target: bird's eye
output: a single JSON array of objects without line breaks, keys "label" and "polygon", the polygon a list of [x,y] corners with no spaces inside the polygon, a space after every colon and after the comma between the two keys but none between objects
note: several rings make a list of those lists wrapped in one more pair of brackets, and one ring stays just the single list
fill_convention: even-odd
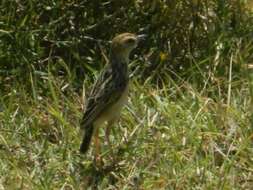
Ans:
[{"label": "bird's eye", "polygon": [[135,43],[135,39],[131,38],[130,38],[126,40],[126,43],[130,44]]}]

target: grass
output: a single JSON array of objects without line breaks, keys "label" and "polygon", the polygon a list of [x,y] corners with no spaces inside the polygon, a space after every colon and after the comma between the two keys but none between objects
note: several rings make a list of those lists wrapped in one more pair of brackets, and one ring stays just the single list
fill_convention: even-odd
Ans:
[{"label": "grass", "polygon": [[[83,88],[76,91],[70,77],[55,76],[49,71],[39,76],[31,75],[30,80],[31,92],[13,80],[12,86],[5,86],[8,91],[1,98],[0,127],[0,186],[4,189],[85,189],[98,187],[98,189],[159,189],[248,189],[252,188],[253,162],[251,115],[251,99],[248,82],[241,79],[226,84],[231,89],[228,94],[223,94],[224,97],[207,97],[208,92],[218,90],[218,86],[213,85],[211,89],[207,88],[202,91],[198,90],[185,80],[178,84],[170,78],[159,88],[147,79],[143,85],[136,76],[132,78],[129,102],[122,114],[121,120],[111,136],[113,147],[113,153],[103,142],[102,155],[104,162],[104,169],[97,168],[93,161],[93,146],[87,155],[80,155],[78,151],[80,142],[80,138],[78,125],[82,111],[84,91],[91,82],[85,81]],[[43,87],[47,89],[48,94],[44,95],[38,81],[42,81]],[[103,128],[100,132],[101,141],[104,142],[104,133]]]},{"label": "grass", "polygon": [[[253,134],[253,87],[252,62],[253,48],[252,33],[253,29],[252,4],[250,0],[216,1],[170,1],[128,1],[97,1],[95,6],[88,1],[45,1],[1,1],[0,6],[0,153],[0,190],[23,189],[27,190],[70,189],[101,189],[105,190],[120,189],[124,190],[133,189],[153,190],[216,189],[226,190],[253,189],[253,150],[252,146]],[[131,64],[132,77],[128,105],[124,108],[119,122],[111,135],[112,149],[104,142],[104,128],[100,130],[102,149],[103,167],[99,168],[94,161],[94,149],[92,145],[88,155],[80,155],[78,150],[81,140],[79,124],[85,102],[85,97],[97,74],[103,58],[109,52],[107,40],[111,39],[114,35],[124,31],[149,34],[149,39],[139,46]]]}]

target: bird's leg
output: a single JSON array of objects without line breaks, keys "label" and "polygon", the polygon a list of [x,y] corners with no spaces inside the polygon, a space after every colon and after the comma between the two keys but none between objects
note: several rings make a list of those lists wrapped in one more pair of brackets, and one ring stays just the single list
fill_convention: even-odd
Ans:
[{"label": "bird's leg", "polygon": [[108,146],[111,148],[110,136],[110,132],[113,122],[114,121],[109,121],[111,122],[108,122],[106,127],[105,134],[106,141]]},{"label": "bird's leg", "polygon": [[115,118],[113,119],[109,121],[108,121],[105,133],[105,136],[107,143],[111,150],[112,152],[112,145],[110,141],[110,133],[112,128],[114,124],[118,119],[119,118]]},{"label": "bird's leg", "polygon": [[96,127],[94,136],[95,152],[95,161],[99,166],[102,165],[102,161],[100,155],[100,146],[99,133],[99,129],[100,128]]},{"label": "bird's leg", "polygon": [[110,140],[110,133],[112,129],[114,133],[115,132],[113,126],[115,123],[116,122],[118,121],[118,118],[115,118],[113,119],[109,121],[108,121],[105,133],[105,137],[107,142],[108,147],[109,145],[109,150],[112,154],[111,155],[111,159],[113,163],[113,165],[117,162],[117,158],[114,157],[117,155],[114,155],[113,147]]}]

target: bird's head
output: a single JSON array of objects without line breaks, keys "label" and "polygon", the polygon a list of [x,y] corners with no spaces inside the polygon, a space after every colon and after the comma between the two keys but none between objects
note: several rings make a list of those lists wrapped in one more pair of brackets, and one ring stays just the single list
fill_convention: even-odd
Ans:
[{"label": "bird's head", "polygon": [[130,33],[122,33],[113,38],[111,48],[111,50],[114,56],[117,56],[123,59],[128,60],[130,52],[135,48],[137,47],[139,41],[145,38],[146,35],[138,35]]}]

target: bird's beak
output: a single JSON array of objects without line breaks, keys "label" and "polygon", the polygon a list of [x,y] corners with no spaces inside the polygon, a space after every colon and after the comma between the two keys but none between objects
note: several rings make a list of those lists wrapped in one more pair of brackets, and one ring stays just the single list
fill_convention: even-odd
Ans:
[{"label": "bird's beak", "polygon": [[137,35],[136,37],[138,42],[143,40],[148,36],[145,34],[140,34],[142,35]]}]

